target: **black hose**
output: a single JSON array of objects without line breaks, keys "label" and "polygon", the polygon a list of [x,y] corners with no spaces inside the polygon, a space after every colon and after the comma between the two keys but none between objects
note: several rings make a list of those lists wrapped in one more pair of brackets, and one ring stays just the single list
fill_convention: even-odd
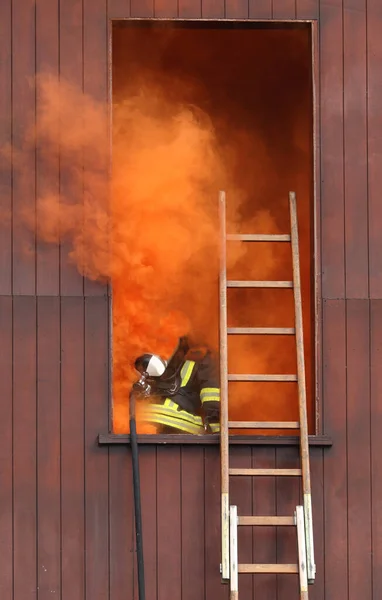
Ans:
[{"label": "black hose", "polygon": [[138,447],[136,426],[135,409],[135,400],[133,392],[130,396],[130,435],[132,454],[133,480],[135,518],[136,540],[137,557],[138,577],[138,594],[139,600],[145,600],[144,558],[143,553],[142,520],[141,505],[140,482]]}]

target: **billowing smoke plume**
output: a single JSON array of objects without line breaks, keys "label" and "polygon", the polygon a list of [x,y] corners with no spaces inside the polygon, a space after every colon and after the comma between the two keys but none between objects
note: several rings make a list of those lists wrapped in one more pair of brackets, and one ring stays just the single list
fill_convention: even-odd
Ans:
[{"label": "billowing smoke plume", "polygon": [[[108,159],[111,146],[107,136],[107,114],[106,109],[67,84],[43,77],[39,80],[41,105],[37,131],[46,162],[52,155],[52,149],[57,142],[55,124],[60,123],[60,153],[69,157],[69,178],[74,188],[83,181],[85,192],[75,203],[72,197],[61,196],[58,203],[49,189],[45,196],[38,198],[38,236],[51,244],[67,238],[71,244],[70,257],[82,274],[92,279],[110,282],[113,296],[113,376],[114,426],[116,431],[127,430],[127,400],[130,386],[136,375],[131,364],[139,353],[150,351],[169,356],[175,348],[178,337],[186,333],[199,338],[201,330],[205,341],[216,345],[216,316],[211,318],[211,307],[217,283],[218,256],[217,252],[218,232],[216,225],[217,195],[214,184],[219,178],[220,165],[212,126],[206,115],[195,107],[186,107],[168,102],[164,93],[148,82],[113,107],[113,124],[112,171],[108,174]],[[84,155],[88,166],[84,177],[82,169]]]}]

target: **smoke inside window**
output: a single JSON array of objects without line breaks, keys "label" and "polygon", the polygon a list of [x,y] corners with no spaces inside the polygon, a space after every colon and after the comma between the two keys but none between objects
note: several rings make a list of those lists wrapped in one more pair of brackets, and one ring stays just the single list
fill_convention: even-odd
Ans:
[{"label": "smoke inside window", "polygon": [[[113,431],[120,433],[128,431],[128,393],[138,375],[133,366],[135,358],[146,351],[169,357],[181,335],[188,334],[193,343],[207,345],[218,352],[219,299],[218,294],[218,191],[226,190],[229,231],[240,233],[290,233],[288,191],[296,191],[298,209],[309,427],[314,432],[314,328],[312,227],[313,219],[312,67],[310,30],[306,26],[269,28],[191,24],[181,26],[126,22],[114,25],[112,52],[113,126],[113,181],[114,255],[120,259],[120,268],[115,270],[112,289],[113,307]],[[299,420],[296,383],[230,383],[230,420]],[[230,336],[229,341],[229,373],[297,373],[294,336]],[[228,294],[228,325],[234,327],[294,327],[293,290],[229,289]],[[291,246],[281,243],[231,244],[228,255],[228,276],[233,279],[292,279]],[[148,433],[156,430],[140,423],[137,429]]]}]

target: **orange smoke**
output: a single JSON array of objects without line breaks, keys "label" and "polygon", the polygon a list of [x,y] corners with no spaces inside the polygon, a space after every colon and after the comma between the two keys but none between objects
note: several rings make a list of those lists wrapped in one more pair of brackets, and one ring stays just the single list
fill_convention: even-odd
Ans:
[{"label": "orange smoke", "polygon": [[[281,52],[276,42],[281,32],[248,32],[230,31],[118,31],[114,34],[114,86],[112,118],[112,144],[109,138],[109,114],[105,107],[66,82],[43,76],[38,79],[40,104],[36,130],[27,134],[26,147],[36,134],[41,159],[48,165],[57,158],[58,141],[66,184],[59,197],[47,180],[37,206],[37,233],[46,243],[69,243],[71,259],[84,276],[111,284],[113,317],[113,428],[116,433],[128,432],[128,392],[136,374],[132,366],[136,356],[147,351],[169,356],[180,335],[189,334],[192,341],[218,348],[218,190],[227,191],[228,231],[245,233],[289,233],[288,190],[296,190],[298,203],[308,391],[308,400],[312,406],[311,307],[311,166],[309,97],[305,91],[289,85],[287,68],[280,70],[278,83],[267,75],[264,62],[256,61],[256,56],[268,56],[271,71],[289,52],[295,72],[308,41],[296,35],[286,35]],[[241,420],[288,420],[297,418],[297,396],[295,384],[235,384],[230,387],[230,418]],[[296,373],[294,338],[243,336],[229,339],[229,371],[233,373]],[[293,301],[291,290],[228,290],[228,326],[293,327]],[[236,279],[291,279],[290,245],[284,244],[255,244],[231,243],[228,254],[228,276]],[[34,216],[25,211],[22,218],[35,228]],[[284,89],[282,106],[276,102],[280,89]],[[230,47],[240,53],[240,62],[234,52],[230,60]],[[223,34],[234,36],[229,44]],[[251,82],[243,75],[251,70]]]},{"label": "orange smoke", "polygon": [[117,431],[126,430],[126,398],[132,377],[136,378],[126,357],[133,358],[146,351],[158,353],[168,357],[174,350],[178,336],[187,333],[196,338],[203,334],[204,341],[214,344],[216,317],[211,316],[211,300],[216,289],[218,268],[216,214],[217,204],[217,191],[214,186],[221,168],[217,157],[212,127],[205,115],[194,109],[169,104],[164,94],[150,86],[136,96],[130,96],[114,108],[113,169],[113,259],[119,264],[113,280],[114,329],[116,336],[114,375],[114,426]]},{"label": "orange smoke", "polygon": [[44,241],[53,243],[68,237],[72,246],[70,256],[82,274],[92,279],[111,282],[113,294],[113,401],[114,431],[126,431],[128,426],[127,399],[131,383],[136,377],[133,367],[134,358],[146,350],[169,356],[173,351],[180,336],[186,333],[197,339],[202,330],[204,340],[216,345],[214,326],[217,317],[210,319],[211,299],[216,289],[218,264],[216,219],[217,197],[214,182],[220,170],[212,127],[208,119],[201,111],[168,103],[164,94],[150,85],[113,106],[113,165],[110,189],[107,188],[107,160],[109,152],[105,109],[68,84],[41,77],[39,83],[42,108],[38,124],[39,143],[44,149],[45,160],[49,161],[51,146],[56,143],[56,124],[60,122],[60,152],[70,157],[70,176],[73,181],[82,177],[81,162],[87,156],[86,186],[83,201],[74,204],[71,198],[60,197],[60,203],[54,201],[51,191],[38,200],[38,234]]}]

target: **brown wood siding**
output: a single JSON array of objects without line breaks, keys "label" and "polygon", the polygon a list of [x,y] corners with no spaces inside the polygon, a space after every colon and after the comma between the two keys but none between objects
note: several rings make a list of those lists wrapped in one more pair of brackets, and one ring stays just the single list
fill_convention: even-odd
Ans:
[{"label": "brown wood siding", "polygon": [[380,435],[382,423],[381,401],[382,387],[381,371],[380,367],[382,356],[382,302],[374,299],[371,303],[370,317],[371,331],[370,357],[371,361],[370,385],[371,401],[371,482],[372,555],[372,574],[373,572],[372,584],[373,598],[377,598],[382,592],[382,573],[380,567],[382,560],[382,520],[380,510],[382,491],[382,477],[380,476],[382,471],[382,440]]},{"label": "brown wood siding", "polygon": [[[0,135],[1,143],[7,146],[11,145],[12,133],[12,91],[11,87],[12,75],[11,30],[11,0],[8,0],[1,3],[0,8],[0,79],[1,83],[0,88]],[[0,294],[10,294],[12,289],[12,228],[9,221],[7,228],[3,230],[0,239]],[[0,170],[1,209],[3,214],[1,219],[10,218],[12,206],[12,177],[11,168]]]},{"label": "brown wood siding", "polygon": [[382,252],[382,239],[380,235],[379,221],[380,217],[380,158],[382,151],[382,138],[380,134],[382,126],[382,114],[380,108],[380,99],[382,92],[382,81],[379,68],[382,58],[382,46],[380,34],[380,30],[382,19],[382,7],[379,0],[368,0],[367,11],[367,92],[367,123],[368,127],[367,134],[368,170],[369,246],[369,279],[370,297],[377,299],[382,297],[382,263],[380,259]]},{"label": "brown wood siding", "polygon": [[61,321],[61,419],[60,425],[61,439],[60,457],[61,489],[61,597],[76,600],[84,599],[85,549],[84,493],[85,479],[84,425],[85,419],[84,388],[84,299],[74,296],[61,299],[60,309]]},{"label": "brown wood siding", "polygon": [[[48,72],[57,78],[59,74],[59,54],[58,1],[43,0],[36,5],[36,40],[35,44],[36,60],[36,72]],[[58,245],[47,246],[36,239],[36,294],[41,295],[50,295],[55,296],[59,295],[60,273],[59,265],[60,249]],[[36,143],[36,197],[42,197],[46,192],[46,182],[49,182],[50,189],[58,199],[60,174],[59,149],[58,139],[54,151],[54,160],[48,167],[43,159],[43,141]],[[41,98],[39,92],[36,92],[36,110],[40,109]],[[39,223],[39,210],[36,214],[36,222]]]},{"label": "brown wood siding", "polygon": [[[107,55],[108,17],[141,17],[207,19],[319,19],[320,68],[318,92],[322,297],[322,421],[325,433],[333,437],[333,448],[311,448],[317,582],[310,590],[311,600],[376,600],[382,597],[382,483],[381,413],[382,281],[381,256],[382,106],[382,6],[380,0],[100,0],[3,0],[0,4],[0,144],[17,143],[40,101],[29,81],[38,70],[48,67],[106,103],[108,90]],[[109,323],[107,289],[102,285],[84,280],[67,260],[67,247],[47,247],[21,231],[14,216],[26,197],[34,199],[43,190],[46,175],[62,193],[81,199],[83,188],[69,189],[68,167],[58,148],[53,170],[47,174],[37,146],[29,155],[22,174],[4,162],[0,170],[1,216],[9,222],[0,234],[0,478],[0,600],[48,600],[117,600],[137,598],[130,450],[127,446],[97,446],[97,433],[107,431],[109,378],[108,359]],[[188,600],[228,598],[228,587],[220,584],[219,452],[217,446],[146,446],[141,447],[141,468],[147,598]],[[232,497],[242,513],[285,514],[293,510],[299,496],[297,481],[242,478],[233,481]],[[294,560],[294,541],[290,532],[263,528],[260,532],[240,531],[240,557],[247,561]],[[289,600],[297,596],[296,580],[283,576],[266,575],[255,578],[242,576],[241,599]],[[294,466],[298,454],[295,447],[233,447],[232,464],[247,466]],[[89,157],[84,156],[84,190]]]},{"label": "brown wood siding", "polygon": [[[83,45],[83,0],[66,0],[65,5],[60,2],[59,27],[59,71],[63,79],[69,81],[78,88],[83,88],[83,72],[84,68]],[[67,257],[70,244],[64,240],[60,247],[60,295],[75,296],[82,296],[84,292],[84,283],[82,278],[74,267],[68,264]],[[77,204],[82,196],[82,190],[79,181],[69,175],[69,164],[70,158],[66,152],[60,158],[60,193],[71,202]]]}]

